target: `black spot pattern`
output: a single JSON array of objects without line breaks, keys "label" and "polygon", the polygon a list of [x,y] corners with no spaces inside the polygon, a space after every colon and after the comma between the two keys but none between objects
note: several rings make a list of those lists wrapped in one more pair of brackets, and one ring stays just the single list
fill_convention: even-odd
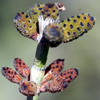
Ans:
[{"label": "black spot pattern", "polygon": [[73,79],[70,75],[69,77],[71,82]]},{"label": "black spot pattern", "polygon": [[66,27],[66,24],[63,24],[63,27]]},{"label": "black spot pattern", "polygon": [[79,74],[78,69],[74,69],[77,74],[78,76]]},{"label": "black spot pattern", "polygon": [[70,32],[68,30],[67,34],[70,35]]},{"label": "black spot pattern", "polygon": [[61,86],[65,89],[68,85],[66,81],[62,81],[64,82],[61,82]]},{"label": "black spot pattern", "polygon": [[55,67],[58,68],[58,65]]},{"label": "black spot pattern", "polygon": [[77,33],[75,32],[73,32],[73,35],[77,35]]},{"label": "black spot pattern", "polygon": [[78,21],[75,19],[72,21],[75,23]]},{"label": "black spot pattern", "polygon": [[55,12],[55,10],[52,11]]},{"label": "black spot pattern", "polygon": [[26,15],[25,18],[28,18],[28,15]]},{"label": "black spot pattern", "polygon": [[80,23],[80,24],[83,28],[84,24],[81,22]]},{"label": "black spot pattern", "polygon": [[79,14],[78,16],[77,14],[77,18],[80,18]]},{"label": "black spot pattern", "polygon": [[70,20],[68,17],[67,21],[69,22]]},{"label": "black spot pattern", "polygon": [[90,23],[87,23],[87,27],[91,28],[89,27],[91,27]]},{"label": "black spot pattern", "polygon": [[21,65],[21,62],[19,62],[19,65]]},{"label": "black spot pattern", "polygon": [[61,76],[64,74],[60,73]]},{"label": "black spot pattern", "polygon": [[70,28],[71,29],[73,29],[73,25],[71,23]]},{"label": "black spot pattern", "polygon": [[38,10],[42,10],[42,8],[38,8]]},{"label": "black spot pattern", "polygon": [[84,20],[86,20],[86,17],[83,17]]},{"label": "black spot pattern", "polygon": [[78,26],[77,29],[78,31],[82,31],[81,30]]},{"label": "black spot pattern", "polygon": [[7,72],[10,73],[10,71]]}]

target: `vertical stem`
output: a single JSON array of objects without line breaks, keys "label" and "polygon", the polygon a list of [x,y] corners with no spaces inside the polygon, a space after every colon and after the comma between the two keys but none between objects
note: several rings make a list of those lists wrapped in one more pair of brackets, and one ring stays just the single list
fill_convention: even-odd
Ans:
[{"label": "vertical stem", "polygon": [[[38,66],[41,70],[43,68],[47,60],[48,50],[49,52],[49,47],[46,43],[46,41],[44,37],[43,37],[37,47],[36,54],[35,56],[36,60],[41,64],[38,64],[37,68]],[[34,61],[35,65],[37,65],[36,61],[35,63]]]},{"label": "vertical stem", "polygon": [[[33,97],[31,96],[27,96],[27,99],[25,100],[33,100]],[[27,79],[29,82],[30,80],[30,74]]]},{"label": "vertical stem", "polygon": [[27,96],[27,100],[33,100],[33,97],[29,96]]},{"label": "vertical stem", "polygon": [[33,100],[39,100],[39,95],[35,95],[33,98]]},{"label": "vertical stem", "polygon": [[[42,80],[44,76],[45,71],[44,70],[47,59],[48,51],[49,51],[49,47],[46,43],[45,38],[43,37],[37,47],[35,58],[32,68],[31,67],[30,81],[33,81],[37,84],[38,88],[41,84]],[[39,99],[39,95],[35,95],[33,98],[33,99],[31,98],[33,97],[27,97],[27,100],[34,100],[38,100]],[[39,93],[39,87],[37,90],[37,93]]]}]

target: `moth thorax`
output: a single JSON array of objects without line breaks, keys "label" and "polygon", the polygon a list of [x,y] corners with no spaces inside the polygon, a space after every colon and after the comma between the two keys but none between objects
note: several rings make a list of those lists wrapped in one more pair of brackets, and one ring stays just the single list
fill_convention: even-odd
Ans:
[{"label": "moth thorax", "polygon": [[60,25],[52,23],[52,24],[47,25],[44,29],[43,33],[43,37],[47,40],[47,44],[51,47],[55,47],[59,45],[62,41],[63,37],[63,31]]}]

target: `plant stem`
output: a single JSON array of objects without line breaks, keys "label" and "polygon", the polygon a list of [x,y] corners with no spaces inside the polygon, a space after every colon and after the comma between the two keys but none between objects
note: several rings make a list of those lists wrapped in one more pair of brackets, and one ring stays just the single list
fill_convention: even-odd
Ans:
[{"label": "plant stem", "polygon": [[33,100],[33,97],[29,96],[27,96],[27,100]]},{"label": "plant stem", "polygon": [[46,45],[45,41],[46,42],[45,38],[43,37],[37,47],[36,53],[35,57],[38,62],[35,62],[35,65],[41,69],[43,69],[44,65],[46,64],[48,52],[49,51],[49,47],[50,46]]},{"label": "plant stem", "polygon": [[39,99],[39,95],[35,95],[33,98],[33,100],[38,100]]},{"label": "plant stem", "polygon": [[[39,87],[40,87],[42,80],[44,76],[45,70],[44,70],[47,59],[48,51],[49,51],[49,47],[50,46],[46,45],[45,40],[43,37],[37,47],[35,58],[32,68],[31,67],[30,81],[34,81],[37,85]],[[34,100],[38,100],[39,99],[39,95],[35,95],[33,98],[33,99],[31,98],[33,97],[27,97],[27,100]],[[37,91],[38,94],[39,90],[39,88]]]}]

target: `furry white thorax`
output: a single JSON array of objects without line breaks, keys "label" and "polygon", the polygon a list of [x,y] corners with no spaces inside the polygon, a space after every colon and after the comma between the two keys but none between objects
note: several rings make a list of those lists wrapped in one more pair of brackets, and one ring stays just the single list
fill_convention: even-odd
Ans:
[{"label": "furry white thorax", "polygon": [[41,15],[39,15],[38,18],[39,29],[39,33],[37,38],[38,44],[43,36],[43,32],[45,27],[52,23],[56,23],[56,24],[60,22],[60,17],[58,17],[55,21],[52,17],[48,17],[44,20],[43,16]]}]

